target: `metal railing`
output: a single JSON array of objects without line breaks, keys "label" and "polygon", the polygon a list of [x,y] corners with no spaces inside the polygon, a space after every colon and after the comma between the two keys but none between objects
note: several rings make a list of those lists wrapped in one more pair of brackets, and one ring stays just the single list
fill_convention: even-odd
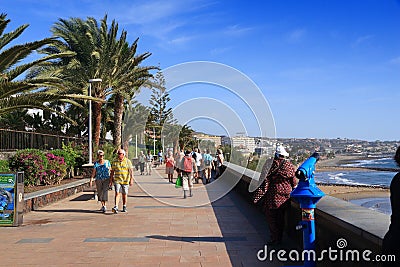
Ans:
[{"label": "metal railing", "polygon": [[11,151],[21,149],[31,148],[40,149],[55,149],[62,148],[62,144],[67,144],[71,142],[75,142],[80,145],[83,141],[83,138],[47,134],[31,132],[5,129],[0,129],[0,151]]}]

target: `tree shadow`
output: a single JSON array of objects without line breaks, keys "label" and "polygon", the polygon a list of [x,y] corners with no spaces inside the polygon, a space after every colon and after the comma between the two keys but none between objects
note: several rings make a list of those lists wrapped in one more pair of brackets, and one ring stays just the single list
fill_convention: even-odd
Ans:
[{"label": "tree shadow", "polygon": [[194,243],[197,242],[216,242],[221,243],[219,242],[236,241],[244,241],[247,239],[244,237],[216,237],[218,236],[212,237],[201,237],[189,236],[191,237],[184,236],[186,237],[180,236],[170,236],[154,235],[145,236],[148,238],[163,240],[171,241],[186,242]]},{"label": "tree shadow", "polygon": [[53,213],[86,213],[95,214],[110,215],[114,215],[111,213],[103,213],[102,211],[98,210],[94,210],[76,209],[43,209],[39,210],[34,210],[34,212]]}]

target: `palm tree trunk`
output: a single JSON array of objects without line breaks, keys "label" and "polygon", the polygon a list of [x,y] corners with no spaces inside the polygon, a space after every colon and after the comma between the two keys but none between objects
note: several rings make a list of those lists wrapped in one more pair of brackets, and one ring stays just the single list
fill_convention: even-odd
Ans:
[{"label": "palm tree trunk", "polygon": [[123,147],[126,152],[126,156],[127,158],[129,153],[128,152],[129,148],[128,150],[129,146],[129,139],[127,139],[123,141]]},{"label": "palm tree trunk", "polygon": [[98,147],[99,145],[101,128],[101,115],[102,117],[101,111],[102,103],[96,102],[92,102],[93,108],[94,127],[94,136],[93,134],[94,144]]},{"label": "palm tree trunk", "polygon": [[[121,144],[122,134],[122,120],[124,108],[124,97],[120,94],[116,94],[115,100],[114,113],[114,132],[113,143],[116,148],[120,148]],[[127,147],[123,149],[127,150]]]}]

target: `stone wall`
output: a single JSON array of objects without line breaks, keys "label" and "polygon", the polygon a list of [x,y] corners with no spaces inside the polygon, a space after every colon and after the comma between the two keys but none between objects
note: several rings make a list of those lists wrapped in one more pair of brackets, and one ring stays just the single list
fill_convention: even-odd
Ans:
[{"label": "stone wall", "polygon": [[[346,201],[329,196],[325,196],[318,202],[315,211],[316,239],[316,251],[319,252],[330,249],[337,250],[337,255],[342,250],[345,259],[345,253],[350,250],[358,250],[361,259],[361,255],[366,249],[372,252],[369,258],[372,258],[381,253],[382,240],[388,228],[390,221],[390,216],[351,203]],[[260,174],[242,167],[228,163],[225,170],[231,175],[240,175],[241,178],[235,188],[247,201],[252,202],[252,194],[248,190],[251,179],[259,179]],[[285,228],[287,235],[299,245],[299,247],[303,247],[303,232],[295,229],[297,224],[301,221],[301,216],[299,204],[292,200],[291,205],[286,217]],[[320,266],[380,266],[376,261],[335,261],[327,260],[329,261],[319,262]],[[339,250],[337,243],[339,239],[347,242],[347,246]]]},{"label": "stone wall", "polygon": [[25,213],[47,205],[68,197],[77,193],[83,191],[89,187],[89,179],[86,178],[81,180],[67,184],[52,188],[30,193],[24,194],[24,208],[23,212]]}]

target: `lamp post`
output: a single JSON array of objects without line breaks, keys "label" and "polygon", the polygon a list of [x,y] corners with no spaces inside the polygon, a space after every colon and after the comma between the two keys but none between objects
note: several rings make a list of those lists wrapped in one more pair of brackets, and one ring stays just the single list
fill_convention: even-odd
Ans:
[{"label": "lamp post", "polygon": [[153,126],[153,155],[155,155],[155,148],[156,144],[155,133],[155,129]]},{"label": "lamp post", "polygon": [[[89,100],[89,123],[88,130],[89,132],[88,137],[89,145],[88,143],[89,149],[89,165],[93,165],[92,160],[92,156],[93,152],[91,151],[93,150],[92,143],[92,109],[91,100]],[[97,82],[101,82],[102,80],[103,79],[96,78],[94,79],[89,79],[89,90],[88,95],[91,96],[91,87],[92,83]]]}]

